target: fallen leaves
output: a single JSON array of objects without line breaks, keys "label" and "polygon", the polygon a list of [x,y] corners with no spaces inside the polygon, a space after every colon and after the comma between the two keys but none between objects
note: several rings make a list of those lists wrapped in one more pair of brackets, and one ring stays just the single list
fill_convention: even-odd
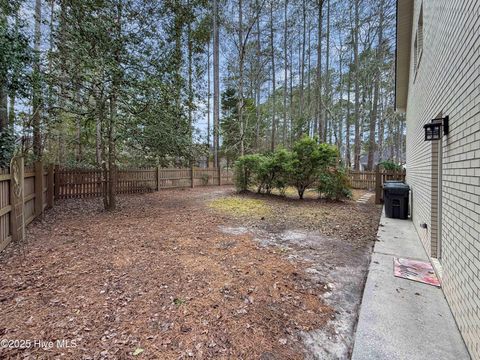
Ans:
[{"label": "fallen leaves", "polygon": [[[4,338],[76,339],[77,347],[66,349],[53,348],[49,353],[53,358],[63,353],[68,358],[119,358],[138,357],[172,359],[184,357],[209,358],[302,358],[304,349],[297,333],[324,327],[334,311],[322,301],[323,284],[312,282],[305,272],[304,263],[287,260],[292,249],[284,246],[276,248],[262,247],[249,233],[226,234],[219,230],[220,225],[235,223],[238,213],[248,227],[257,226],[267,227],[310,226],[338,234],[346,240],[353,232],[356,238],[367,238],[372,232],[371,223],[354,228],[358,222],[366,221],[349,204],[328,206],[328,212],[315,201],[300,203],[294,201],[231,195],[229,190],[212,187],[185,191],[172,190],[142,195],[119,197],[119,209],[114,213],[103,212],[100,199],[62,201],[41,220],[28,227],[28,243],[14,244],[0,255],[0,301],[2,308],[0,315],[1,332]],[[26,356],[25,351],[1,349],[0,358]],[[354,220],[354,226],[338,227],[348,212],[360,218]],[[317,214],[304,223],[299,221],[303,210]],[[30,349],[29,356],[43,356],[42,349]],[[342,216],[336,220],[340,208]]]}]

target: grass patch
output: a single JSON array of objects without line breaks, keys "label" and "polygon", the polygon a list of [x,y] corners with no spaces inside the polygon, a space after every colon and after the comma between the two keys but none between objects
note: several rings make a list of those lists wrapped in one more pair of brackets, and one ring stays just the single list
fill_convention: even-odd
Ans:
[{"label": "grass patch", "polygon": [[[287,187],[284,192],[284,194],[281,193],[278,189],[274,189],[272,190],[272,194],[277,195],[285,195],[286,197],[293,198],[299,198],[297,189],[294,187]],[[307,198],[318,198],[318,194],[315,189],[307,189],[305,192],[304,197]]]},{"label": "grass patch", "polygon": [[271,213],[271,208],[263,200],[244,198],[235,196],[233,197],[226,197],[217,199],[210,202],[209,206],[214,209],[222,212],[226,212],[233,215],[242,216],[265,216]]}]

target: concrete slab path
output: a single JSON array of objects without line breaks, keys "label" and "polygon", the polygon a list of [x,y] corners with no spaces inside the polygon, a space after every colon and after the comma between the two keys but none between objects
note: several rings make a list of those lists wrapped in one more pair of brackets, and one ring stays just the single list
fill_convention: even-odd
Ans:
[{"label": "concrete slab path", "polygon": [[387,219],[383,213],[378,233],[378,240],[375,244],[363,297],[352,356],[352,360],[377,359],[393,359],[423,360],[430,359],[447,360],[452,359],[457,360],[470,359],[469,355],[441,289],[433,286],[393,276],[393,257],[404,257],[422,260],[429,260],[410,220]]}]

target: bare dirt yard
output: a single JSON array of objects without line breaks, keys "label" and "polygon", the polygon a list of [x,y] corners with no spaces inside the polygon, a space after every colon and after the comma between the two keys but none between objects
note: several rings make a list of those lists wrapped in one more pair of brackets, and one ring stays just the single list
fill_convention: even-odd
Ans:
[{"label": "bare dirt yard", "polygon": [[[161,359],[215,358],[234,359],[327,359],[348,358],[372,246],[375,240],[380,211],[371,198],[365,205],[352,200],[341,203],[328,203],[311,197],[301,201],[292,198],[251,194],[237,195],[232,187],[211,187],[183,190],[171,190],[142,195],[119,197],[119,209],[112,213],[103,212],[100,199],[61,201],[41,219],[28,227],[26,242],[9,246],[0,256],[0,339],[33,341],[24,349],[0,347],[0,358],[126,359],[130,358]],[[33,340],[52,341],[53,345],[39,344]],[[356,191],[355,199],[364,193]]]}]

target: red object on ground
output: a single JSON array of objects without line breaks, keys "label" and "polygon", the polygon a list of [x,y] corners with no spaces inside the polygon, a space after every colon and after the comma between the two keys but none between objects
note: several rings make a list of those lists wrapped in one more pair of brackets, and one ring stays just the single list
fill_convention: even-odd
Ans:
[{"label": "red object on ground", "polygon": [[440,283],[432,266],[430,262],[421,261],[412,259],[402,258],[394,258],[394,276],[424,283],[438,287],[440,287]]}]

